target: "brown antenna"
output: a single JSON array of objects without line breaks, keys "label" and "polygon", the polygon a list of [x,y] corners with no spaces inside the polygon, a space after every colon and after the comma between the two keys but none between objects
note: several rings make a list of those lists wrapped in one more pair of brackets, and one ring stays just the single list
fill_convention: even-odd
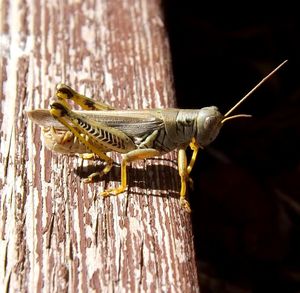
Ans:
[{"label": "brown antenna", "polygon": [[251,90],[238,102],[223,116],[226,118],[222,120],[222,124],[223,123],[227,120],[240,117],[248,117],[252,115],[241,114],[229,117],[226,117],[231,113],[243,102],[258,88],[267,80],[284,65],[288,60],[286,60],[279,65],[270,73],[265,77]]}]

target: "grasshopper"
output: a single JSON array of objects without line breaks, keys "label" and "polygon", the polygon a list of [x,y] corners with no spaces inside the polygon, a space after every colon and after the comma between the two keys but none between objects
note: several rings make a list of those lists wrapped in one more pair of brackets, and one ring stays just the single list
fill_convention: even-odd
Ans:
[{"label": "grasshopper", "polygon": [[[117,110],[110,106],[96,101],[80,94],[65,84],[58,84],[56,93],[57,101],[51,104],[50,110],[40,109],[28,111],[28,117],[35,123],[42,127],[46,147],[57,152],[67,154],[79,154],[86,159],[90,159],[96,156],[107,163],[102,171],[90,175],[84,182],[93,182],[95,177],[107,174],[113,166],[113,160],[105,153],[113,151],[122,154],[121,171],[121,183],[119,187],[114,189],[108,189],[101,194],[105,196],[121,194],[127,188],[127,177],[126,166],[133,161],[163,155],[178,148],[178,169],[181,180],[180,201],[181,206],[187,211],[191,211],[189,204],[185,197],[187,188],[187,184],[190,180],[190,174],[194,166],[199,148],[204,148],[214,141],[225,122],[229,120],[241,117],[251,117],[251,115],[241,114],[229,116],[246,98],[281,67],[288,61],[286,60],[277,67],[263,79],[223,116],[215,106],[205,107],[197,110],[185,109],[174,109],[122,110]],[[71,110],[69,99],[83,109],[79,111]],[[189,164],[185,153],[188,145],[193,152]]]}]

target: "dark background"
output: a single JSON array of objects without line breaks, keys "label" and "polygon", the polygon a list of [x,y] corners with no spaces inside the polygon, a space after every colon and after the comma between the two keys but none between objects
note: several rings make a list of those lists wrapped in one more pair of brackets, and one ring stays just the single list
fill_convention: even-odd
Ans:
[{"label": "dark background", "polygon": [[190,191],[190,199],[193,211],[192,215],[200,280],[201,292],[300,292],[300,136],[300,86],[299,82],[300,64],[300,35],[299,10],[289,2],[282,2],[276,7],[274,3],[264,7],[254,2],[243,2],[243,7],[221,5],[215,2],[204,8],[205,2],[165,0],[163,4],[170,41],[174,74],[174,78],[178,107],[185,108],[199,108],[216,104],[223,114],[265,76],[287,58],[289,62],[269,80],[258,89],[235,113],[253,114],[253,118],[232,120],[225,125],[216,141],[207,149],[200,152],[192,176],[194,180],[194,191]]}]

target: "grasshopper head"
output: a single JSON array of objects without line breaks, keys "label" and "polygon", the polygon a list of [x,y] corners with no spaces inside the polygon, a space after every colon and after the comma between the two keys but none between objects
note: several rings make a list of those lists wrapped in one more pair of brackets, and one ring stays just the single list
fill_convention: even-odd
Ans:
[{"label": "grasshopper head", "polygon": [[222,126],[223,115],[219,112],[218,108],[214,106],[209,106],[211,107],[205,107],[200,109],[197,117],[196,134],[196,141],[199,146],[204,147],[208,145],[216,139]]}]

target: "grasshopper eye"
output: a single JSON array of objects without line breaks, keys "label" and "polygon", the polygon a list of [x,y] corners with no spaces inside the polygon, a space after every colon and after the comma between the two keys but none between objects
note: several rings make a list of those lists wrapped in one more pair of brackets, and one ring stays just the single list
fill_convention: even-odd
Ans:
[{"label": "grasshopper eye", "polygon": [[217,117],[213,116],[209,116],[205,118],[204,125],[204,129],[210,129],[214,127],[219,121],[219,119]]}]

